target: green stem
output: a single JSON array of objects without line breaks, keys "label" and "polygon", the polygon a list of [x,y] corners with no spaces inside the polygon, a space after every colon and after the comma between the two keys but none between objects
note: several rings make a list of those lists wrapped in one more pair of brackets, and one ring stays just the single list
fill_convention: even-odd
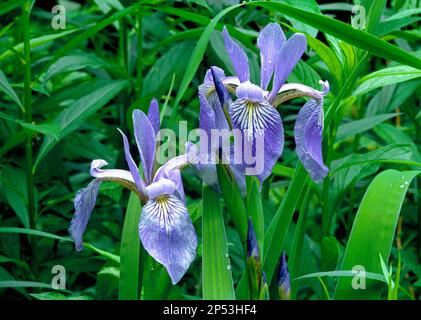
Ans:
[{"label": "green stem", "polygon": [[[23,37],[24,75],[24,90],[23,94],[24,116],[26,122],[31,124],[32,120],[31,89],[31,71],[30,48],[30,38],[29,29],[31,7],[31,1],[26,1],[23,6],[22,17]],[[32,170],[33,162],[32,137],[32,133],[29,129],[26,134],[25,153],[28,205],[28,209],[30,228],[32,229],[36,229],[36,209],[34,191],[34,182]],[[38,273],[38,269],[36,253],[36,239],[30,236],[31,248],[32,267],[35,275]]]},{"label": "green stem", "polygon": [[[289,263],[289,267],[290,271],[291,279],[296,279],[299,275],[299,268],[301,263],[302,251],[304,243],[305,233],[307,225],[308,209],[308,205],[311,191],[309,188],[305,194],[299,214],[298,222],[297,223],[291,248]],[[298,288],[298,281],[291,281],[291,285],[292,299],[295,300],[297,296]]]},{"label": "green stem", "polygon": [[142,76],[144,64],[143,63],[143,38],[142,17],[140,10],[137,16],[137,62],[136,67],[137,75],[136,96],[138,100],[141,96],[143,82],[142,84]]}]

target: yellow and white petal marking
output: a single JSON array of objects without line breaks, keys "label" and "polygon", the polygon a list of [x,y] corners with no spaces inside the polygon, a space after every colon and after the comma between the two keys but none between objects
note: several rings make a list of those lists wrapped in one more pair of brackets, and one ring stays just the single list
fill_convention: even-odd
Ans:
[{"label": "yellow and white petal marking", "polygon": [[234,126],[247,133],[247,136],[251,138],[257,134],[263,132],[272,125],[275,124],[278,118],[277,110],[265,100],[257,101],[253,101],[246,99],[239,99],[230,104],[229,111]]}]

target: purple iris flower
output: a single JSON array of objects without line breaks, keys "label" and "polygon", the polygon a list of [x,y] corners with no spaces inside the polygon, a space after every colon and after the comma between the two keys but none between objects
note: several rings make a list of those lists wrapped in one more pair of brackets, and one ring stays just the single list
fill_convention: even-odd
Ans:
[{"label": "purple iris flower", "polygon": [[[223,36],[226,48],[237,76],[225,77],[223,70],[215,68],[224,86],[237,97],[227,105],[225,115],[228,114],[231,126],[242,131],[244,135],[244,140],[249,142],[253,153],[256,153],[257,140],[263,141],[263,172],[258,175],[261,181],[265,180],[271,173],[273,167],[283,151],[284,139],[283,127],[281,118],[276,108],[279,104],[293,98],[306,96],[311,98],[299,112],[295,125],[294,131],[297,155],[314,181],[319,182],[328,174],[328,168],[323,164],[322,153],[323,111],[323,100],[329,89],[328,82],[321,82],[323,90],[319,91],[307,86],[300,84],[285,83],[286,79],[300,59],[306,48],[306,37],[301,34],[295,34],[287,40],[280,26],[276,23],[270,23],[260,32],[257,42],[260,51],[261,65],[260,86],[250,83],[250,76],[248,59],[244,51],[230,36],[224,27]],[[209,104],[216,104],[216,87],[211,82],[208,74],[201,88],[201,94],[206,96]],[[267,91],[270,83],[272,83],[271,90]],[[215,122],[220,118],[215,117]]]},{"label": "purple iris flower", "polygon": [[108,163],[104,160],[92,160],[90,173],[95,179],[85,188],[78,191],[74,200],[75,212],[69,231],[78,251],[83,249],[83,235],[95,204],[101,182],[106,181],[112,181],[117,182],[135,192],[144,204],[139,224],[139,233],[140,239],[146,251],[156,260],[165,266],[171,278],[173,284],[177,283],[185,273],[196,256],[197,238],[193,225],[186,208],[184,190],[180,170],[189,164],[189,157],[187,153],[173,158],[157,169],[155,156],[156,146],[156,136],[160,128],[160,120],[158,102],[153,98],[149,108],[148,115],[139,110],[133,110],[133,125],[135,137],[141,161],[143,175],[139,172],[138,167],[130,154],[128,138],[119,130],[123,139],[125,157],[130,171],[115,169],[101,169]]}]

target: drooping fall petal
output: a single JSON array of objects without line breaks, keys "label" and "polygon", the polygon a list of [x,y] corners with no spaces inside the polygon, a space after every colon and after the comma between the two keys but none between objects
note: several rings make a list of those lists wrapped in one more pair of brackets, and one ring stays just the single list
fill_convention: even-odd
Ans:
[{"label": "drooping fall petal", "polygon": [[195,259],[197,247],[197,237],[191,220],[184,204],[176,197],[172,195],[165,195],[154,199],[150,199],[143,208],[139,226],[139,232],[140,238],[145,249],[151,256],[166,268],[173,284],[176,284],[186,272],[194,259]]},{"label": "drooping fall petal", "polygon": [[324,165],[322,155],[322,144],[323,124],[324,118],[322,105],[320,100],[311,99],[302,107],[295,122],[294,133],[296,145],[296,152],[299,159],[312,178],[316,182],[320,182],[325,178],[328,173],[328,168]]},{"label": "drooping fall petal", "polygon": [[69,232],[75,244],[76,251],[81,251],[83,248],[83,234],[85,230],[96,202],[96,199],[98,194],[101,181],[100,179],[93,179],[86,188],[80,189],[76,194],[74,201],[75,213],[72,219],[70,227]]}]

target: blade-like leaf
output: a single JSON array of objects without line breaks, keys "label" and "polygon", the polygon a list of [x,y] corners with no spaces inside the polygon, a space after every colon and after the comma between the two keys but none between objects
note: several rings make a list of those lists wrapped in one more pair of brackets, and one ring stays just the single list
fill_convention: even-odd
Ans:
[{"label": "blade-like leaf", "polygon": [[2,91],[10,97],[21,109],[22,110],[23,110],[23,106],[22,103],[16,93],[11,86],[8,81],[6,77],[2,71],[0,69],[0,90]]},{"label": "blade-like leaf", "polygon": [[[59,114],[55,121],[60,127],[59,138],[62,139],[83,124],[85,120],[106,104],[113,98],[126,86],[128,82],[124,80],[114,80],[89,94],[77,100],[75,103],[64,110]],[[52,137],[46,136],[41,147],[36,159],[33,170],[35,171],[38,164],[56,144],[58,141]]]},{"label": "blade-like leaf", "polygon": [[213,300],[217,299],[224,300],[231,300],[235,299],[231,269],[224,223],[219,201],[219,196],[212,187],[204,185],[202,194],[203,200],[202,217],[203,215],[203,237],[202,276],[203,298]]},{"label": "blade-like leaf", "polygon": [[[347,245],[341,269],[344,270],[351,270],[356,266],[362,266],[366,272],[376,273],[378,274],[382,272],[379,254],[388,261],[401,208],[409,185],[413,178],[418,175],[421,171],[410,171],[402,172],[394,170],[387,170],[377,175],[368,188],[359,207]],[[366,281],[365,290],[355,290],[352,285],[352,279],[340,278],[336,288],[335,299],[380,299],[381,286],[377,283],[368,279]]]},{"label": "blade-like leaf", "polygon": [[119,299],[128,300],[137,300],[140,294],[142,274],[141,271],[143,267],[143,261],[140,261],[143,248],[141,247],[138,232],[138,228],[141,211],[141,207],[139,199],[135,193],[131,193],[127,207],[126,214],[124,221],[123,229],[120,248],[120,267],[119,290]]}]

